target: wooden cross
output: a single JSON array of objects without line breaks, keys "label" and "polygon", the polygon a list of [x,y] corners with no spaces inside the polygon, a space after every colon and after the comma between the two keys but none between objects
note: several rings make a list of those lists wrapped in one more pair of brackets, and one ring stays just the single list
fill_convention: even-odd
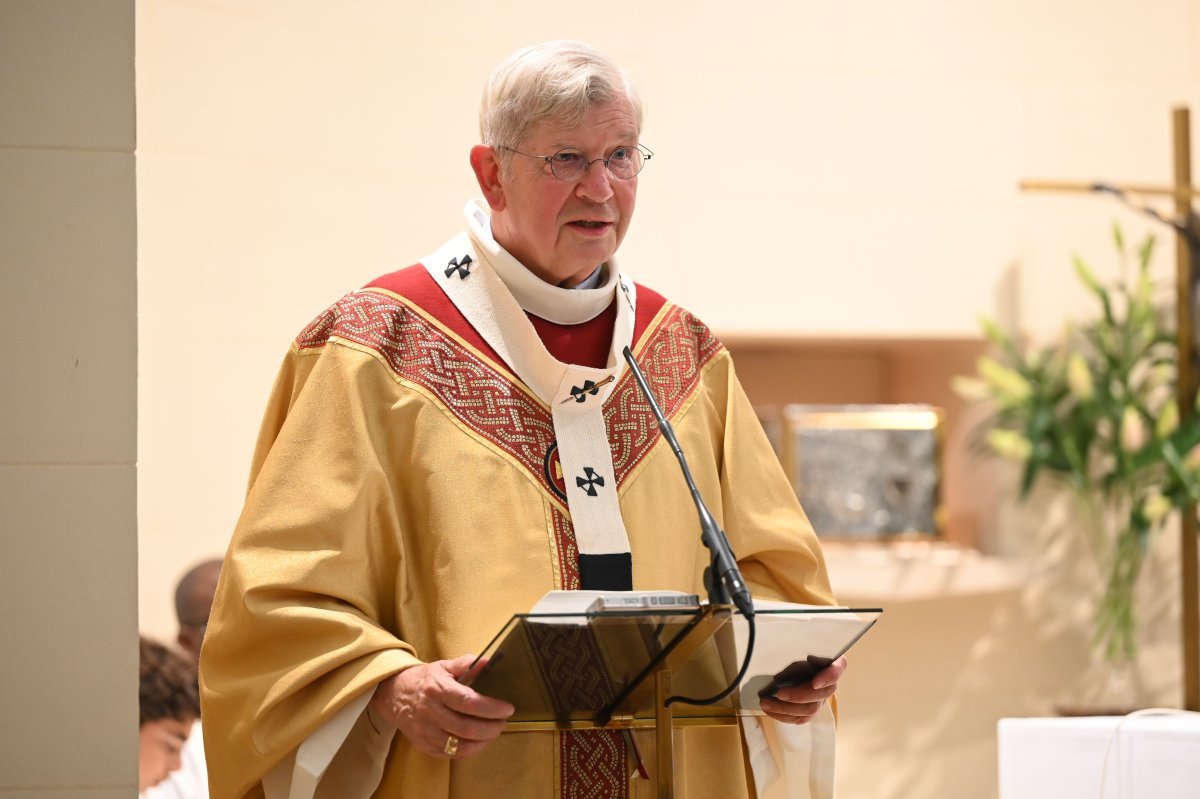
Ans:
[{"label": "wooden cross", "polygon": [[[1176,217],[1198,235],[1192,203],[1200,194],[1191,181],[1190,128],[1188,108],[1176,107],[1172,111],[1174,153],[1173,166],[1173,185],[1167,187],[1138,184],[1117,185],[1094,183],[1054,181],[1022,181],[1021,190],[1083,192],[1107,191],[1125,195],[1135,194],[1173,197]],[[1200,564],[1198,554],[1196,506],[1190,503],[1183,508],[1181,522],[1182,626],[1184,678],[1184,710],[1200,711]],[[1181,420],[1193,416],[1198,387],[1197,352],[1193,331],[1196,322],[1194,294],[1198,264],[1193,262],[1193,250],[1183,232],[1176,230],[1176,308],[1178,359],[1178,373],[1176,397]]]}]

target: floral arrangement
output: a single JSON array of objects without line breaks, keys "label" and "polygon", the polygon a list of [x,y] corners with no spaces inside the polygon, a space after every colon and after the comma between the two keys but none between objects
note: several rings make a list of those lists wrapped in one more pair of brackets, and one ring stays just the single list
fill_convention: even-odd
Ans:
[{"label": "floral arrangement", "polygon": [[1069,327],[1059,341],[1040,347],[1028,346],[1003,333],[992,320],[983,320],[984,330],[996,353],[978,360],[978,376],[955,378],[955,390],[965,398],[991,401],[996,410],[976,437],[976,446],[1022,463],[1021,498],[1025,498],[1040,476],[1064,485],[1077,500],[1105,585],[1095,610],[1093,642],[1107,662],[1131,661],[1136,654],[1133,592],[1150,540],[1174,510],[1200,502],[1200,415],[1189,413],[1182,424],[1176,397],[1177,353],[1172,307],[1154,303],[1149,267],[1155,241],[1150,235],[1131,253],[1137,268],[1130,274],[1130,257],[1120,228],[1114,225],[1113,235],[1121,268],[1121,280],[1106,286],[1080,257],[1075,257],[1075,273],[1100,306],[1097,318]]}]

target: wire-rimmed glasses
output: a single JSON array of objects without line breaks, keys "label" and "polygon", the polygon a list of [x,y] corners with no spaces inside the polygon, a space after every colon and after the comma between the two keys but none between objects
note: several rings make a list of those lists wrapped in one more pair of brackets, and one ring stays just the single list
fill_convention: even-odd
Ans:
[{"label": "wire-rimmed glasses", "polygon": [[558,179],[567,182],[572,182],[581,178],[593,162],[601,162],[614,178],[622,180],[632,179],[642,170],[646,162],[653,157],[654,153],[642,144],[631,146],[622,146],[615,149],[605,158],[588,159],[586,154],[577,148],[563,148],[550,155],[537,155],[522,152],[506,146],[502,149],[524,156],[543,160],[549,164],[553,175]]}]

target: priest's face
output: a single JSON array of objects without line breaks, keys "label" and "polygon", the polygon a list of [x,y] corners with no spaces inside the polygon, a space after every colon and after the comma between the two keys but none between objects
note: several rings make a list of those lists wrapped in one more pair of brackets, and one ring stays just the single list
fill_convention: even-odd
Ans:
[{"label": "priest's face", "polygon": [[493,185],[485,185],[485,175],[476,159],[499,158],[492,148],[476,148],[471,159],[492,210],[492,232],[498,243],[545,282],[570,287],[582,281],[616,252],[627,230],[635,205],[637,178],[621,179],[614,177],[601,161],[620,148],[636,146],[639,134],[633,108],[626,99],[590,107],[580,125],[568,127],[551,121],[541,122],[515,150],[535,156],[549,156],[569,147],[580,151],[592,162],[580,178],[570,182],[557,179],[546,160],[510,152],[505,154],[510,160],[505,170],[495,166]]}]

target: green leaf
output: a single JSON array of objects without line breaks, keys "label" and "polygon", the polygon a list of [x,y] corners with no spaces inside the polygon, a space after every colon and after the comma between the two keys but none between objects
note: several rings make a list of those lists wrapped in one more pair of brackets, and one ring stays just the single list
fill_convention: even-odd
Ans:
[{"label": "green leaf", "polygon": [[1032,459],[1026,463],[1022,477],[1020,486],[1019,495],[1022,499],[1027,499],[1031,491],[1038,472],[1038,464]]},{"label": "green leaf", "polygon": [[996,347],[1011,358],[1016,359],[1020,357],[1015,345],[1011,338],[1001,330],[995,322],[986,316],[981,316],[978,320],[986,338]]},{"label": "green leaf", "polygon": [[[1192,416],[1180,425],[1163,445],[1169,444],[1172,452],[1178,457],[1178,453],[1188,453],[1200,445],[1200,417]],[[1161,446],[1151,441],[1129,459],[1129,466],[1131,470],[1139,471],[1147,469],[1155,464],[1166,460],[1167,456]]]},{"label": "green leaf", "polygon": [[1156,237],[1152,234],[1148,234],[1141,245],[1138,252],[1140,268],[1143,272],[1148,271],[1153,252],[1156,243]]},{"label": "green leaf", "polygon": [[1107,305],[1107,293],[1093,273],[1084,261],[1079,255],[1073,255],[1073,261],[1076,273],[1080,279],[1088,289],[1102,299]]},{"label": "green leaf", "polygon": [[1200,488],[1193,477],[1188,471],[1178,451],[1170,441],[1166,441],[1160,446],[1163,457],[1173,474],[1185,490],[1190,500],[1194,503],[1200,503]]}]

